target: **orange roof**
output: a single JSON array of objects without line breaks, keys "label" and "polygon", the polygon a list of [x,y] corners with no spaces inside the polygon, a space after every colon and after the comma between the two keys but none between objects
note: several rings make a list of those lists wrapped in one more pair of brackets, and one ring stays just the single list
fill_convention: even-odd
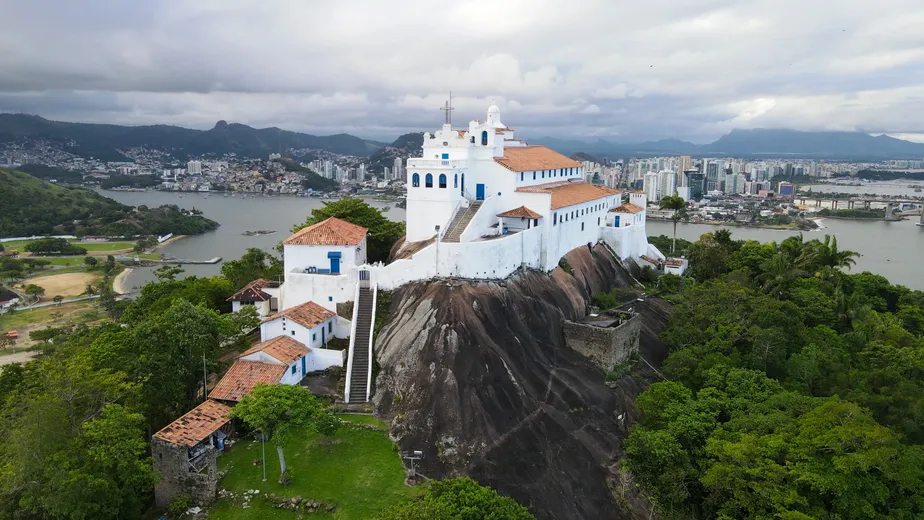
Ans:
[{"label": "orange roof", "polygon": [[314,327],[337,314],[313,302],[310,301],[303,304],[284,310],[264,319],[261,323],[272,321],[281,317],[287,318],[309,329]]},{"label": "orange roof", "polygon": [[600,185],[591,184],[581,181],[561,181],[556,182],[517,188],[516,192],[535,193],[551,193],[551,209],[555,210],[560,208],[579,204],[606,197],[621,194],[619,190]]},{"label": "orange roof", "polygon": [[293,363],[310,352],[309,348],[287,336],[280,336],[255,345],[238,356],[239,359],[257,352],[261,351],[271,356],[287,366]]},{"label": "orange roof", "polygon": [[541,215],[524,206],[520,206],[520,207],[506,211],[497,215],[499,217],[527,218],[535,219],[543,217]]},{"label": "orange roof", "polygon": [[237,360],[220,380],[210,394],[208,398],[221,400],[238,402],[246,395],[250,393],[256,384],[260,383],[269,384],[279,384],[288,366],[276,364]]},{"label": "orange roof", "polygon": [[213,400],[208,399],[153,435],[154,437],[172,444],[190,447],[194,446],[228,423],[231,407]]},{"label": "orange roof", "polygon": [[634,204],[629,203],[627,204],[623,204],[610,210],[610,212],[621,213],[626,213],[635,214],[645,210],[643,208]]},{"label": "orange roof", "polygon": [[530,146],[505,148],[503,157],[496,157],[495,161],[512,171],[517,172],[557,169],[562,168],[581,167],[580,163],[544,146],[535,145]]},{"label": "orange roof", "polygon": [[271,299],[270,295],[262,291],[263,287],[272,286],[273,282],[260,278],[249,283],[230,297],[225,300],[228,301],[243,301],[247,302],[258,301],[267,301]]},{"label": "orange roof", "polygon": [[307,227],[300,230],[285,240],[282,244],[293,245],[359,245],[367,233],[368,229],[334,217],[331,217],[323,221]]}]

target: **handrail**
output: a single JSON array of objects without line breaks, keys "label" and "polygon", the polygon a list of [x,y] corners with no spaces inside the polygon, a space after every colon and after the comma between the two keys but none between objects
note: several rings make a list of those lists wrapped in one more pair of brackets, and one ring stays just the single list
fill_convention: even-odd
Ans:
[{"label": "handrail", "polygon": [[354,350],[357,324],[358,320],[359,305],[360,283],[357,281],[354,297],[352,320],[351,326],[350,341],[348,352],[348,358],[345,387],[344,400],[345,403],[349,403],[352,367],[354,359]]},{"label": "handrail", "polygon": [[461,198],[452,211],[450,217],[446,223],[441,229],[438,235],[437,240],[442,242],[442,238],[448,233],[453,222],[460,208],[462,202]]},{"label": "handrail", "polygon": [[370,400],[372,374],[373,358],[373,343],[374,339],[373,334],[375,325],[377,298],[377,284],[372,284],[373,298],[372,313],[369,333],[367,377],[366,394],[366,401]]}]

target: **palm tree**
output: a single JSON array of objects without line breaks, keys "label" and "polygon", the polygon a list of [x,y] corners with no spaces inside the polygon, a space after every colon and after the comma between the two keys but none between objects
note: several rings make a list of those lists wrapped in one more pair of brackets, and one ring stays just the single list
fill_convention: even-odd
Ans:
[{"label": "palm tree", "polygon": [[806,244],[805,250],[803,252],[805,267],[809,268],[814,271],[827,267],[834,268],[841,268],[845,267],[849,269],[856,263],[855,258],[860,255],[853,251],[847,250],[839,251],[836,237],[829,235],[825,235],[824,241],[813,240]]},{"label": "palm tree", "polygon": [[674,210],[671,219],[673,222],[673,237],[671,250],[671,254],[674,254],[676,247],[676,236],[677,224],[681,217],[679,211],[686,206],[685,200],[675,191],[673,195],[662,198],[660,204],[661,209]]},{"label": "palm tree", "polygon": [[778,299],[782,299],[790,283],[795,279],[802,276],[806,273],[791,260],[789,256],[785,253],[780,252],[761,263],[760,267],[762,272],[759,279],[762,284],[762,288],[767,294],[771,294]]}]

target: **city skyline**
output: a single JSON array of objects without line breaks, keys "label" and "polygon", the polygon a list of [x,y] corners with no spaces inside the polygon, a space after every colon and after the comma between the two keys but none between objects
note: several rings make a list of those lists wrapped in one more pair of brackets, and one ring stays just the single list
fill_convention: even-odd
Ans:
[{"label": "city skyline", "polygon": [[[317,134],[347,132],[376,139],[431,127],[450,90],[454,91],[455,118],[464,122],[494,100],[517,121],[522,135],[605,139],[626,142],[674,137],[696,143],[710,142],[733,128],[791,128],[799,130],[855,130],[921,141],[924,128],[914,115],[924,110],[924,38],[916,31],[924,6],[908,0],[838,4],[837,9],[791,1],[698,0],[679,6],[660,1],[616,5],[594,1],[567,3],[510,1],[501,5],[471,2],[432,12],[410,2],[342,6],[332,2],[312,2],[311,6],[276,2],[200,2],[193,5],[174,1],[76,5],[46,0],[8,5],[0,59],[0,111],[36,113],[52,119],[123,124],[167,124],[206,129],[222,118],[260,127],[275,126]],[[34,27],[44,27],[42,40],[37,39]]]}]

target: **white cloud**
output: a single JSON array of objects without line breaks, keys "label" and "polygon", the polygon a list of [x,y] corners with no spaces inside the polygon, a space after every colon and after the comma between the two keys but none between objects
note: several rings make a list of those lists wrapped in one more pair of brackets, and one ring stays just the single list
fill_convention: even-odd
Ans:
[{"label": "white cloud", "polygon": [[924,134],[920,118],[924,87],[924,5],[918,0],[847,1],[761,0],[654,0],[638,1],[472,0],[431,7],[411,0],[375,1],[218,0],[72,3],[65,0],[5,1],[0,47],[0,110],[28,111],[59,119],[210,126],[218,119],[312,131],[355,131],[361,135],[429,129],[441,121],[440,107],[451,89],[455,95],[456,121],[483,117],[484,108],[495,98],[504,110],[504,121],[527,135],[612,136],[633,140],[674,136],[698,141],[709,140],[734,127],[788,127],[802,129],[854,129],[893,134]]}]

